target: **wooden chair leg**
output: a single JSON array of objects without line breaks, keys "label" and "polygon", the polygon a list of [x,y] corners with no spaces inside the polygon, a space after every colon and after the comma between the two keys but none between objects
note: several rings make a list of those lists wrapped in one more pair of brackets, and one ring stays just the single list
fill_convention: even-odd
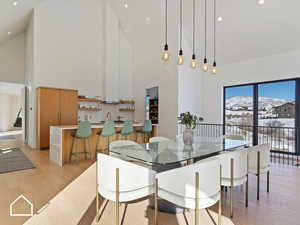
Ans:
[{"label": "wooden chair leg", "polygon": [[96,148],[96,153],[100,151],[99,147],[99,143],[100,135],[97,135]]},{"label": "wooden chair leg", "polygon": [[72,155],[74,151],[75,146],[76,142],[75,144],[76,140],[76,139],[74,136],[71,149],[69,161],[71,162],[72,160]]},{"label": "wooden chair leg", "polygon": [[87,160],[87,140],[85,137],[84,142],[84,150],[85,160]]}]

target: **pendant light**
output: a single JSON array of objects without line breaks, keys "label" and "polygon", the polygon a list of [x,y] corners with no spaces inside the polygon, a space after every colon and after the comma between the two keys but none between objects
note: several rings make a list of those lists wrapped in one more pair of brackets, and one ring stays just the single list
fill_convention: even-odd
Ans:
[{"label": "pendant light", "polygon": [[205,0],[204,3],[205,3],[204,10],[204,36],[205,34],[204,39],[204,51],[205,55],[204,57],[203,68],[202,68],[204,72],[207,72],[208,70],[207,53],[207,0]]},{"label": "pendant light", "polygon": [[184,59],[182,47],[182,28],[183,18],[182,20],[183,15],[181,14],[183,14],[182,9],[182,0],[180,0],[180,46],[179,53],[178,57],[177,62],[178,65],[182,65],[184,63]]},{"label": "pendant light", "polygon": [[193,52],[192,57],[191,66],[194,70],[196,68],[197,64],[195,52],[195,0],[193,0]]},{"label": "pendant light", "polygon": [[212,70],[212,74],[217,74],[217,70],[216,57],[216,0],[214,0],[214,10],[213,14],[214,18],[213,17],[214,25],[214,54],[213,52],[214,56],[214,60]]},{"label": "pendant light", "polygon": [[168,61],[170,57],[170,53],[168,47],[168,32],[167,34],[168,30],[168,0],[165,0],[165,43],[164,50],[162,56],[162,60],[167,61]]}]

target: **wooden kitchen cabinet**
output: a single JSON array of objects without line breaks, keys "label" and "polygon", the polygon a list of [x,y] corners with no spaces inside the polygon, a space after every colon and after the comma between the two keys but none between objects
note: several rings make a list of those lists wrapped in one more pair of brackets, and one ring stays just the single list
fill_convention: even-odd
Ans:
[{"label": "wooden kitchen cabinet", "polygon": [[40,149],[45,149],[49,148],[50,142],[50,126],[65,125],[77,125],[78,103],[78,90],[61,89],[55,88],[41,87],[37,89],[37,147]]}]

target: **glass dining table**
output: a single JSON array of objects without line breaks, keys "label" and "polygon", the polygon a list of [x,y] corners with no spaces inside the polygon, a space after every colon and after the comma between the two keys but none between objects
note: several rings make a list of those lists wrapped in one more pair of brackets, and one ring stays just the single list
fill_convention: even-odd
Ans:
[{"label": "glass dining table", "polygon": [[[200,160],[235,150],[241,148],[247,147],[249,143],[245,141],[228,139],[212,137],[195,137],[193,145],[190,146],[184,145],[183,141],[166,141],[154,143],[138,144],[127,145],[111,148],[110,152],[118,155],[122,158],[132,161],[139,162],[147,165],[157,172],[161,172],[191,164]],[[172,213],[176,213],[183,212],[181,208],[162,200],[159,203],[159,210],[163,212]]]}]

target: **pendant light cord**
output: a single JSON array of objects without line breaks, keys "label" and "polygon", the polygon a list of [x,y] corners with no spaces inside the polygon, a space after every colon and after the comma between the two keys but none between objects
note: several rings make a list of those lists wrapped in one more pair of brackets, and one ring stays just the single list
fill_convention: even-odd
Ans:
[{"label": "pendant light cord", "polygon": [[168,36],[168,9],[167,11],[168,7],[168,0],[166,0],[165,9],[165,30],[166,28],[165,33],[165,44],[167,44]]},{"label": "pendant light cord", "polygon": [[205,0],[205,10],[204,14],[205,16],[204,23],[205,21],[204,27],[205,31],[204,32],[205,35],[204,40],[204,45],[205,59],[207,55],[207,0]]},{"label": "pendant light cord", "polygon": [[180,0],[180,50],[182,50],[182,29],[183,19],[181,18],[183,17],[182,13],[183,15],[182,10],[182,0]]},{"label": "pendant light cord", "polygon": [[214,62],[216,62],[216,0],[214,0],[214,20],[213,18],[214,24]]},{"label": "pendant light cord", "polygon": [[195,54],[195,0],[193,0],[193,54]]}]

